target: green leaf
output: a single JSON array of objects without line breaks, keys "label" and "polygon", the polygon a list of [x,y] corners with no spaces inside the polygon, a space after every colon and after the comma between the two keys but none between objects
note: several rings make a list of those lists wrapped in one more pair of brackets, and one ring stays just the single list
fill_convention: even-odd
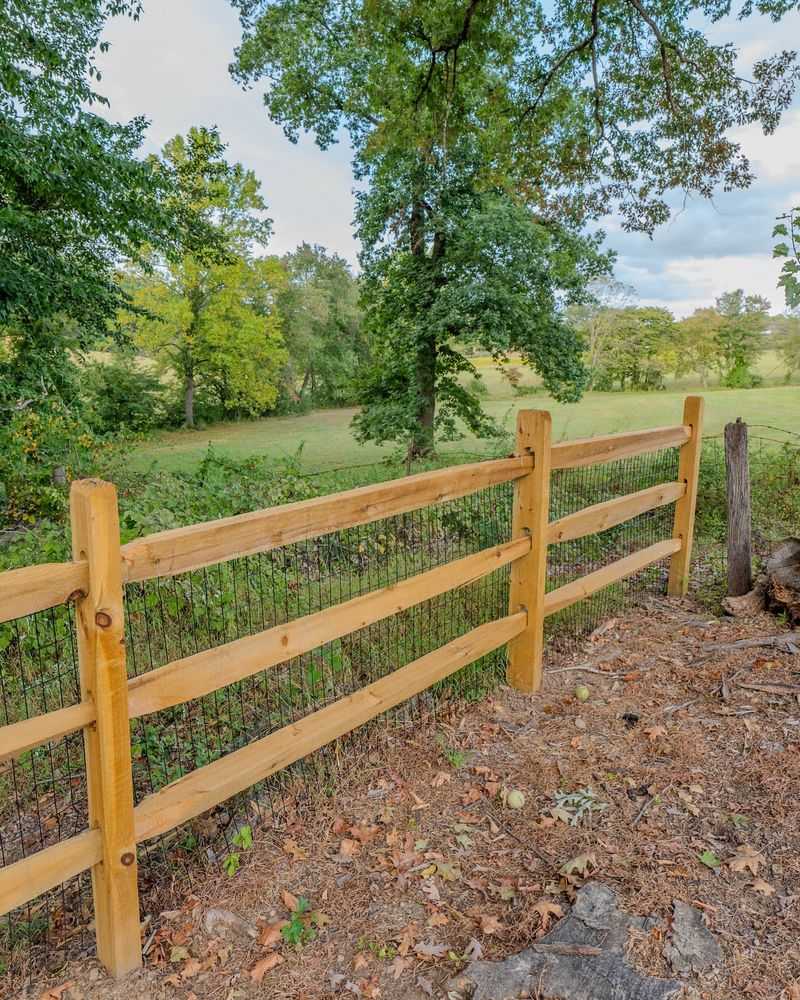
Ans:
[{"label": "green leaf", "polygon": [[699,855],[698,860],[704,865],[712,870],[720,867],[722,863],[720,859],[712,850],[708,849]]}]

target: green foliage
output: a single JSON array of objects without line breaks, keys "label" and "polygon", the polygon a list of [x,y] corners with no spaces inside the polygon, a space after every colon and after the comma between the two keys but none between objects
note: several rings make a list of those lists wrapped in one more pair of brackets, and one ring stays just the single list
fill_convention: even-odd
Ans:
[{"label": "green foliage", "polygon": [[311,905],[308,899],[302,896],[297,899],[296,908],[291,912],[289,921],[281,927],[281,934],[285,942],[299,950],[302,946],[315,940],[317,936],[316,926],[317,924],[316,911],[311,911]]},{"label": "green foliage", "polygon": [[716,310],[722,319],[715,338],[715,342],[719,352],[719,366],[724,384],[732,388],[751,388],[760,384],[760,380],[750,369],[765,345],[764,333],[768,322],[769,302],[759,295],[746,295],[741,288],[731,292],[725,293],[717,299]]},{"label": "green foliage", "polygon": [[188,251],[177,261],[154,260],[152,273],[134,269],[128,276],[134,310],[119,313],[117,327],[151,355],[161,370],[172,374],[182,385],[185,425],[195,426],[195,394],[199,389],[214,399],[223,415],[263,413],[276,404],[279,378],[287,357],[275,301],[286,282],[283,267],[273,258],[254,258],[253,247],[267,243],[272,221],[262,217],[266,208],[255,175],[238,164],[230,165],[224,159],[225,148],[215,130],[191,129],[187,137],[177,136],[165,145],[159,165],[177,174],[179,186],[176,198],[185,210],[201,218],[224,245],[226,257],[222,263]]},{"label": "green foliage", "polygon": [[284,256],[281,261],[288,275],[288,282],[278,297],[277,303],[289,354],[288,391],[295,404],[312,403],[321,406],[352,405],[355,401],[355,374],[367,358],[368,350],[362,331],[362,317],[358,302],[358,287],[347,262],[336,254],[328,254],[323,247],[303,243],[293,252]]},{"label": "green foliage", "polygon": [[591,318],[594,331],[594,386],[598,389],[631,389],[639,391],[665,388],[665,376],[675,365],[676,333],[675,322],[668,310],[658,308],[629,306],[624,308],[607,309]]},{"label": "green foliage", "polygon": [[[355,171],[365,187],[358,195],[357,229],[362,245],[367,329],[375,344],[373,364],[361,382],[365,407],[356,429],[365,439],[410,441],[412,453],[429,449],[435,431],[453,435],[456,419],[482,434],[492,430],[477,400],[458,381],[469,369],[458,349],[481,343],[499,356],[518,348],[560,399],[578,398],[585,382],[578,339],[563,317],[563,307],[584,297],[586,283],[608,269],[596,242],[580,235],[585,224],[617,209],[625,228],[650,232],[669,217],[666,193],[677,186],[708,197],[716,184],[742,188],[752,180],[748,162],[729,132],[754,121],[773,131],[789,103],[797,77],[794,53],[784,52],[758,60],[744,80],[734,45],[713,45],[697,27],[697,15],[722,13],[705,2],[664,2],[651,14],[639,4],[510,3],[455,0],[352,4],[334,0],[233,0],[242,13],[243,37],[233,70],[240,82],[268,81],[264,104],[292,141],[308,130],[325,149],[346,129],[353,149]],[[777,19],[790,8],[787,2],[764,2],[743,7],[742,17],[764,9]]]},{"label": "green foliage", "polygon": [[[101,31],[108,17],[125,13],[137,18],[142,5],[136,0],[20,0],[0,6],[0,308],[0,325],[15,322],[28,326],[61,315],[79,323],[82,342],[105,330],[105,322],[124,301],[124,292],[114,277],[119,257],[138,259],[143,244],[170,254],[180,245],[214,246],[213,235],[189,213],[177,211],[169,196],[176,178],[171,171],[155,171],[152,164],[136,157],[147,123],[142,117],[125,124],[111,123],[94,109],[108,102],[93,89],[100,78],[95,61]],[[50,327],[54,339],[60,328]]]},{"label": "green foliage", "polygon": [[248,825],[243,825],[232,838],[232,842],[234,846],[240,848],[240,851],[230,851],[225,857],[223,861],[223,867],[229,877],[233,877],[238,871],[241,866],[241,851],[249,850],[253,845],[252,828]]},{"label": "green foliage", "polygon": [[800,371],[800,313],[793,315],[785,315],[774,317],[771,321],[772,342],[777,348],[786,367],[787,379],[791,378],[796,372]]},{"label": "green foliage", "polygon": [[773,257],[784,260],[778,284],[784,291],[787,308],[792,309],[800,307],[800,205],[791,209],[780,218],[773,230],[773,238],[780,240],[773,247]]},{"label": "green foliage", "polygon": [[[73,478],[94,473],[114,449],[111,442],[94,434],[83,418],[78,391],[78,370],[67,352],[67,345],[72,343],[71,325],[61,321],[35,323],[26,331],[15,326],[7,328],[7,334],[0,342],[0,504],[6,524],[31,523],[41,517],[58,517],[65,511],[67,503],[67,484]],[[62,332],[54,337],[52,328],[55,324]]]},{"label": "green foliage", "polygon": [[82,412],[89,426],[97,433],[120,432],[143,432],[162,425],[165,420],[164,387],[159,379],[133,355],[119,352],[113,354],[109,361],[95,361],[87,364],[81,375]]}]

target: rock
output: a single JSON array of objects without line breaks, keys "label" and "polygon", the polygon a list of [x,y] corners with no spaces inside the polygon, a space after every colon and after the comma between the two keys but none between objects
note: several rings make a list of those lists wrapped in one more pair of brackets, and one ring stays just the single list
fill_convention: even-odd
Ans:
[{"label": "rock", "polygon": [[228,909],[212,908],[207,910],[203,919],[203,928],[210,937],[221,937],[231,939],[255,939],[258,934],[257,928],[253,924]]},{"label": "rock", "polygon": [[680,982],[653,978],[638,973],[628,964],[625,952],[631,929],[647,932],[657,925],[657,921],[628,914],[618,908],[614,891],[599,883],[591,882],[579,889],[572,911],[547,934],[526,950],[501,962],[477,961],[471,963],[450,985],[451,989],[471,991],[473,1000],[512,1000],[522,995],[534,995],[544,1000],[670,1000],[677,997],[683,988]]},{"label": "rock", "polygon": [[719,944],[706,926],[701,911],[679,900],[675,900],[673,906],[674,912],[671,935],[664,948],[664,954],[674,971],[679,973],[700,972],[719,964],[723,958]]}]

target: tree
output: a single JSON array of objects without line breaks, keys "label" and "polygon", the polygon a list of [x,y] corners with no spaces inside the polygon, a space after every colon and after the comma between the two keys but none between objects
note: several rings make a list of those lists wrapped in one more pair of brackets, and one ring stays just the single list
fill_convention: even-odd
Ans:
[{"label": "tree", "polygon": [[692,315],[680,321],[677,325],[677,364],[675,370],[676,375],[695,373],[699,376],[703,387],[708,386],[712,371],[719,369],[720,356],[719,339],[724,322],[723,318],[715,308],[696,309]]},{"label": "tree", "polygon": [[756,385],[761,379],[750,370],[752,365],[764,347],[764,334],[768,323],[770,303],[760,295],[746,295],[741,288],[731,292],[726,292],[716,300],[716,310],[721,319],[716,341],[718,352],[718,365],[724,386],[747,388]]},{"label": "tree", "polygon": [[603,319],[607,335],[604,348],[595,377],[596,388],[609,389],[618,384],[620,389],[647,390],[664,388],[665,375],[674,367],[676,355],[676,325],[672,314],[666,309],[647,307],[628,307],[608,310]]},{"label": "tree", "polygon": [[93,87],[100,78],[95,61],[101,29],[109,15],[139,15],[139,0],[17,0],[0,6],[0,316],[0,324],[16,323],[29,329],[37,323],[56,341],[65,324],[51,322],[59,315],[78,325],[68,331],[70,339],[77,328],[80,346],[105,329],[105,323],[124,302],[124,291],[114,279],[119,258],[139,259],[143,244],[168,254],[189,243],[209,247],[212,235],[189,215],[179,212],[171,195],[173,176],[136,157],[147,123],[140,117],[125,125],[112,123],[91,109],[108,103]]},{"label": "tree", "polygon": [[337,254],[328,254],[323,247],[304,243],[281,259],[288,276],[288,282],[278,301],[278,308],[282,318],[290,361],[288,374],[291,391],[298,389],[300,396],[309,398],[319,405],[341,405],[353,402],[355,375],[367,357],[367,347],[362,328],[362,315],[358,302],[358,286],[346,261]]},{"label": "tree", "polygon": [[[771,132],[790,101],[797,74],[792,52],[757,61],[748,83],[738,75],[734,46],[713,46],[695,26],[694,14],[722,17],[728,6],[709,0],[688,3],[666,0],[654,11],[639,0],[593,0],[587,3],[491,0],[452,0],[354,4],[340,0],[232,0],[242,13],[243,37],[232,71],[244,85],[266,78],[266,110],[292,140],[307,129],[324,149],[345,129],[353,146],[355,175],[366,184],[358,199],[357,230],[362,243],[368,325],[379,343],[375,378],[367,386],[367,406],[359,425],[364,435],[411,435],[413,451],[429,448],[438,404],[444,403],[446,425],[457,416],[474,425],[480,414],[479,402],[458,390],[456,375],[465,365],[462,344],[477,340],[499,356],[514,348],[542,373],[546,385],[561,398],[577,398],[585,382],[580,340],[565,321],[563,307],[585,298],[585,285],[608,269],[596,241],[581,236],[583,225],[616,208],[626,228],[649,232],[669,215],[665,194],[676,186],[708,196],[718,182],[732,188],[750,183],[750,167],[728,130],[758,120]],[[756,0],[743,7],[743,16],[757,10],[778,17],[790,7],[785,0]],[[522,255],[535,247],[535,263],[526,267]],[[533,309],[535,321],[517,325]],[[477,221],[491,224],[487,238]]]},{"label": "tree", "polygon": [[592,381],[603,366],[603,359],[610,343],[613,339],[614,327],[613,320],[617,310],[631,305],[635,298],[635,289],[609,277],[592,283],[589,287],[591,298],[584,303],[572,306],[567,310],[569,320],[583,336],[586,346],[586,359]]},{"label": "tree", "polygon": [[215,129],[191,129],[187,137],[177,136],[164,146],[161,167],[175,173],[178,184],[176,200],[214,231],[224,250],[225,262],[215,263],[190,251],[178,260],[154,259],[150,274],[134,269],[128,272],[135,312],[121,311],[117,325],[154,357],[161,369],[177,375],[182,385],[185,426],[195,426],[195,393],[201,388],[211,395],[223,412],[262,412],[276,402],[279,376],[286,357],[275,300],[285,285],[285,273],[277,259],[253,257],[253,248],[267,244],[272,222],[263,215],[266,209],[255,175],[240,164],[229,165],[224,158],[224,147]]},{"label": "tree", "polygon": [[773,250],[773,257],[784,260],[778,284],[784,291],[787,309],[800,308],[800,206],[795,206],[779,219],[773,231],[773,238],[781,238],[781,242],[777,243]]},{"label": "tree", "polygon": [[771,321],[771,327],[772,339],[784,361],[786,368],[787,380],[800,370],[800,315],[787,314],[775,317]]}]

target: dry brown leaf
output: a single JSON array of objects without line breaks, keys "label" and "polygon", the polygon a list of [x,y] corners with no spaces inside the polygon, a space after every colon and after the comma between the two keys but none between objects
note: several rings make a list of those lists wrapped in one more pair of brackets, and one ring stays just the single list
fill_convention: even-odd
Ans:
[{"label": "dry brown leaf", "polygon": [[75,980],[70,980],[58,986],[52,987],[42,993],[39,1000],[62,1000],[63,994],[67,990],[74,985]]},{"label": "dry brown leaf", "polygon": [[766,863],[765,857],[748,845],[740,845],[737,849],[736,855],[727,861],[730,870],[741,873],[748,869],[752,875],[757,876],[760,865]]},{"label": "dry brown leaf", "polygon": [[414,950],[418,957],[425,959],[434,959],[444,957],[447,953],[450,947],[446,944],[435,944],[431,942],[422,942],[414,946]]},{"label": "dry brown leaf", "polygon": [[368,967],[369,961],[365,954],[363,952],[359,952],[354,955],[353,962],[353,970],[356,971]]},{"label": "dry brown leaf", "polygon": [[501,933],[505,929],[505,925],[496,917],[492,915],[482,915],[480,919],[480,924],[482,933],[489,935]]},{"label": "dry brown leaf", "polygon": [[339,850],[340,856],[349,858],[353,857],[360,852],[360,845],[358,841],[350,838],[343,838],[340,843]]},{"label": "dry brown leaf", "polygon": [[395,980],[399,979],[403,973],[409,968],[413,966],[413,959],[401,957],[397,955],[389,967]]},{"label": "dry brown leaf", "polygon": [[757,878],[751,883],[750,887],[756,892],[765,896],[772,896],[775,891],[774,887],[765,881]]},{"label": "dry brown leaf", "polygon": [[293,913],[298,909],[298,898],[287,890],[283,890],[281,895],[283,903],[290,912]]},{"label": "dry brown leaf", "polygon": [[398,954],[405,957],[413,947],[419,934],[419,930],[418,926],[415,922],[411,922],[399,932],[398,943]]},{"label": "dry brown leaf", "polygon": [[553,919],[563,917],[563,912],[562,907],[553,901],[543,897],[533,905],[532,909],[540,916],[540,931],[547,931]]},{"label": "dry brown leaf", "polygon": [[308,856],[306,850],[300,847],[294,839],[290,838],[286,838],[283,842],[282,847],[283,851],[292,858],[293,861],[306,860]]},{"label": "dry brown leaf", "polygon": [[437,911],[430,916],[427,922],[427,926],[432,927],[443,926],[449,923],[449,918],[444,914]]},{"label": "dry brown leaf", "polygon": [[649,742],[655,742],[659,739],[668,736],[667,730],[664,726],[656,725],[643,730],[643,732],[648,738]]},{"label": "dry brown leaf", "polygon": [[451,782],[451,775],[445,772],[438,772],[431,781],[431,785],[434,787],[440,787]]},{"label": "dry brown leaf", "polygon": [[380,827],[375,825],[361,824],[350,826],[349,832],[351,836],[362,844],[365,844],[376,837],[380,831]]},{"label": "dry brown leaf", "polygon": [[272,952],[264,958],[258,961],[251,969],[249,974],[252,981],[260,983],[267,972],[284,962],[283,956],[276,952]]},{"label": "dry brown leaf", "polygon": [[332,827],[332,831],[334,835],[338,836],[345,832],[350,823],[342,816],[337,816],[334,821]]},{"label": "dry brown leaf", "polygon": [[265,948],[270,948],[279,943],[282,939],[281,928],[288,925],[288,921],[282,920],[262,927],[260,931],[258,940],[260,945]]}]

